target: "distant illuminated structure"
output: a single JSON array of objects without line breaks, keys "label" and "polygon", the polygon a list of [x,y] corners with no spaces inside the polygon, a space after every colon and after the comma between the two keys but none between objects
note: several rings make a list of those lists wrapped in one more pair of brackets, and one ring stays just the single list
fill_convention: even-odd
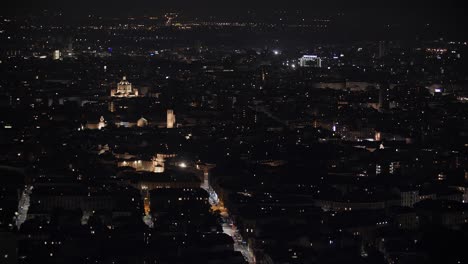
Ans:
[{"label": "distant illuminated structure", "polygon": [[172,26],[172,20],[176,18],[177,18],[178,14],[174,13],[167,13],[165,16],[166,20],[167,19],[165,24],[167,25],[165,26]]},{"label": "distant illuminated structure", "polygon": [[156,173],[163,173],[165,170],[165,160],[169,158],[173,158],[176,157],[176,154],[168,153],[164,153],[166,154],[158,153],[160,154],[156,154],[156,156],[152,158],[153,166],[153,171]]},{"label": "distant illuminated structure", "polygon": [[154,173],[163,173],[164,171],[165,160],[164,155],[158,154],[153,158]]},{"label": "distant illuminated structure", "polygon": [[137,121],[137,126],[140,127],[144,127],[148,126],[148,121],[144,118],[143,117],[141,118]]},{"label": "distant illuminated structure", "polygon": [[100,120],[98,124],[98,129],[100,130],[106,126],[106,124],[105,120],[103,116],[102,117],[101,115]]},{"label": "distant illuminated structure", "polygon": [[70,42],[69,40],[67,51],[69,55],[72,55],[73,53],[73,41],[70,37]]},{"label": "distant illuminated structure", "polygon": [[431,95],[436,96],[434,95],[439,95],[443,94],[444,90],[442,86],[438,84],[434,84],[429,87],[428,88],[429,91]]},{"label": "distant illuminated structure", "polygon": [[96,129],[100,130],[108,126],[107,122],[103,116],[102,115],[99,119],[99,121],[89,122],[88,122],[84,125],[83,125],[78,129],[81,130],[85,129],[96,130]]},{"label": "distant illuminated structure", "polygon": [[266,76],[267,74],[264,68],[262,68],[262,75],[261,73],[262,82],[265,82],[266,80]]},{"label": "distant illuminated structure", "polygon": [[60,60],[61,58],[61,54],[60,50],[55,50],[52,55],[52,59],[55,60]]},{"label": "distant illuminated structure", "polygon": [[380,141],[382,140],[382,136],[381,132],[377,131],[375,131],[374,140],[376,141]]},{"label": "distant illuminated structure", "polygon": [[175,122],[176,122],[176,118],[174,112],[175,111],[170,109],[168,110],[167,111],[167,128],[174,128]]},{"label": "distant illuminated structure", "polygon": [[164,171],[164,166],[159,164],[157,164],[156,166],[155,164],[154,172],[157,173],[163,173]]},{"label": "distant illuminated structure", "polygon": [[322,67],[322,63],[321,58],[315,55],[305,55],[299,59],[299,65],[302,67],[315,67],[319,68]]},{"label": "distant illuminated structure", "polygon": [[127,81],[126,77],[124,76],[121,82],[118,83],[117,88],[118,89],[112,89],[111,92],[111,96],[114,97],[137,97],[138,95],[138,90],[132,88],[132,84],[131,83]]},{"label": "distant illuminated structure", "polygon": [[108,111],[112,112],[112,113],[116,111],[115,107],[115,103],[112,101],[111,100],[108,104]]}]

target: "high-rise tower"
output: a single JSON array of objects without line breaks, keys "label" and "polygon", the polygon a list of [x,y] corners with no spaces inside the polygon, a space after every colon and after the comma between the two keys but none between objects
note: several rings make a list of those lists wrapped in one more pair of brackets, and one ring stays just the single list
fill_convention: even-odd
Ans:
[{"label": "high-rise tower", "polygon": [[390,92],[390,88],[388,84],[380,84],[379,87],[379,111],[389,110]]},{"label": "high-rise tower", "polygon": [[175,113],[174,115],[174,110],[169,109],[168,111],[167,109],[167,128],[173,128],[175,124],[176,120]]}]

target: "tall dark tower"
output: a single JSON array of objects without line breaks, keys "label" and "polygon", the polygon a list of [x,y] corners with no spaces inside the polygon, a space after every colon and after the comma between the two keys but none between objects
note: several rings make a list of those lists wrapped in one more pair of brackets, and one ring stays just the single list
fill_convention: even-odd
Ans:
[{"label": "tall dark tower", "polygon": [[379,41],[379,45],[378,56],[379,59],[384,57],[386,54],[386,45],[385,41]]},{"label": "tall dark tower", "polygon": [[390,88],[388,84],[380,84],[379,87],[379,111],[384,111],[389,109],[389,104]]}]

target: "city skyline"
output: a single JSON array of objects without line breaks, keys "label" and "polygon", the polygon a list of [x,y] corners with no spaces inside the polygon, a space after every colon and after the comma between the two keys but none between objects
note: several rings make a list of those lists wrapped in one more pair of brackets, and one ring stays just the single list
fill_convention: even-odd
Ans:
[{"label": "city skyline", "polygon": [[416,1],[406,5],[401,1],[290,1],[286,2],[250,1],[122,1],[18,1],[5,4],[0,17],[0,264],[343,264],[467,264],[468,224],[468,41],[465,10],[450,0],[438,5]]}]

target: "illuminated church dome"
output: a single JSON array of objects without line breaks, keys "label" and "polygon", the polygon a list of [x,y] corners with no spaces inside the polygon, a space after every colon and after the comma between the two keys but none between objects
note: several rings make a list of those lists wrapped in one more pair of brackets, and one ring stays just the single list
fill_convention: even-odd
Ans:
[{"label": "illuminated church dome", "polygon": [[148,122],[147,119],[146,119],[142,117],[143,118],[140,118],[137,122],[137,126],[140,127],[144,127],[148,126]]},{"label": "illuminated church dome", "polygon": [[127,80],[126,76],[124,76],[117,86],[117,89],[112,89],[111,92],[111,96],[114,97],[134,97],[138,96],[138,90],[133,88],[132,89],[132,84]]}]

